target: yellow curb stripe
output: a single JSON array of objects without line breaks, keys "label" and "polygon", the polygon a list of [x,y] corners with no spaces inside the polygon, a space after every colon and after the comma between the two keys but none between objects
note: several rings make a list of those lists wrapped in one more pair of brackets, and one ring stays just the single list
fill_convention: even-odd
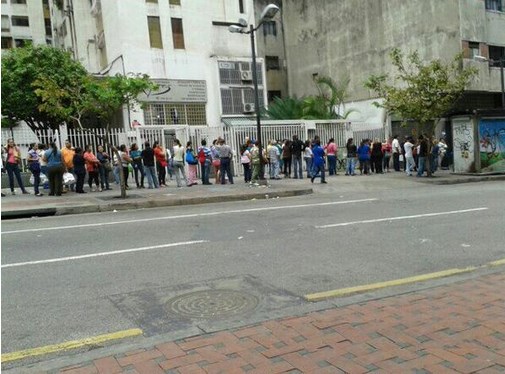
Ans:
[{"label": "yellow curb stripe", "polygon": [[502,260],[498,260],[488,263],[488,266],[498,266],[505,265],[505,259],[500,259]]},{"label": "yellow curb stripe", "polygon": [[476,269],[476,267],[470,267],[462,269],[452,269],[405,278],[395,280],[387,281],[364,285],[340,289],[304,295],[304,298],[308,301],[314,302],[333,297],[340,297],[356,293],[371,291],[383,288],[403,285],[435,279],[472,271]]},{"label": "yellow curb stripe", "polygon": [[9,353],[1,355],[1,362],[3,363],[23,359],[28,357],[37,356],[63,351],[80,348],[86,346],[99,344],[104,342],[142,335],[143,331],[140,329],[134,328],[136,329],[131,329],[108,334],[100,335],[93,337],[56,344]]}]

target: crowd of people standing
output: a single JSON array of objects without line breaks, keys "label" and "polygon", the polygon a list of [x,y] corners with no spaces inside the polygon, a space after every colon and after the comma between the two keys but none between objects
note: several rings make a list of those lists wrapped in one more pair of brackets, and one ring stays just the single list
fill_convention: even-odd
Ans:
[{"label": "crowd of people standing", "polygon": [[[196,148],[189,140],[184,147],[179,140],[175,138],[172,149],[163,146],[156,140],[152,145],[146,141],[141,149],[135,142],[128,148],[123,144],[118,147],[118,155],[110,156],[103,145],[98,145],[94,151],[91,145],[75,149],[68,139],[60,151],[55,143],[51,143],[47,149],[43,144],[31,143],[26,160],[28,168],[33,175],[34,195],[40,196],[41,175],[46,176],[48,181],[44,184],[51,196],[60,196],[64,191],[63,186],[67,185],[68,191],[83,194],[86,177],[90,192],[99,192],[112,189],[109,181],[111,172],[116,184],[120,185],[122,173],[126,189],[130,189],[129,178],[131,173],[137,187],[150,189],[167,187],[167,180],[175,179],[177,187],[198,185],[198,169],[202,185],[211,185],[210,178],[213,171],[215,177],[214,184],[233,184],[232,161],[235,151],[220,137],[209,146],[204,138]],[[270,140],[266,147],[260,147],[260,143],[246,138],[239,151],[245,182],[255,186],[262,177],[263,166],[267,166],[270,179],[275,180],[286,178],[303,179],[303,163],[307,177],[314,183],[315,178],[320,178],[322,183],[326,183],[326,170],[329,176],[337,175],[337,163],[345,166],[345,176],[355,176],[358,169],[360,175],[382,174],[391,171],[391,160],[393,171],[404,170],[409,177],[415,172],[420,178],[426,170],[426,162],[429,157],[430,172],[434,173],[439,166],[448,167],[446,159],[447,148],[444,139],[434,140],[430,149],[427,136],[421,135],[415,140],[410,135],[401,142],[396,135],[385,141],[365,139],[358,144],[351,138],[347,140],[343,159],[338,160],[338,148],[333,137],[323,144],[317,135],[311,140],[301,141],[296,134],[290,139]],[[2,150],[2,160],[8,174],[10,191],[15,195],[14,184],[15,179],[23,194],[28,194],[21,177],[20,169],[21,153],[12,138]],[[70,182],[65,180],[64,176],[68,176]]]}]

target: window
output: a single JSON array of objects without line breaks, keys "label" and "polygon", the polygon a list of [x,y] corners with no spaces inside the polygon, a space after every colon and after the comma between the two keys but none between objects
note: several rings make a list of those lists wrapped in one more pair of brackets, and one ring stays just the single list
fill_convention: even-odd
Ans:
[{"label": "window", "polygon": [[26,4],[26,0],[11,0],[11,4]]},{"label": "window", "polygon": [[150,43],[151,48],[157,48],[162,49],[163,47],[161,34],[161,30],[159,17],[147,17],[148,19],[148,24]]},{"label": "window", "polygon": [[172,5],[179,5],[180,7],[181,3],[181,0],[169,0],[169,4]]},{"label": "window", "polygon": [[172,103],[160,104],[157,103],[153,104],[147,104],[144,110],[145,125],[172,125],[177,124],[200,125],[207,125],[205,103],[190,103],[186,104],[180,103]]},{"label": "window", "polygon": [[13,45],[12,40],[12,38],[8,37],[1,37],[1,49],[11,49]]},{"label": "window", "polygon": [[468,44],[469,52],[470,50],[469,57],[469,58],[473,59],[474,57],[479,55],[480,54],[479,51],[480,51],[478,42],[469,42]]},{"label": "window", "polygon": [[158,0],[146,0],[146,3],[158,3]]},{"label": "window", "polygon": [[32,41],[29,39],[15,39],[14,41],[16,48],[21,48],[27,45],[27,44]]},{"label": "window", "polygon": [[51,24],[51,20],[49,18],[45,18],[44,20],[45,28],[45,35],[47,36],[51,36],[52,34]]},{"label": "window", "polygon": [[26,16],[12,16],[12,24],[13,26],[17,26],[28,27],[29,25],[29,18]]},{"label": "window", "polygon": [[266,66],[266,70],[278,70],[280,69],[279,58],[278,56],[266,56],[265,58]]},{"label": "window", "polygon": [[244,1],[242,0],[238,0],[239,2],[239,10],[240,14],[243,14],[244,12]]},{"label": "window", "polygon": [[271,21],[267,21],[263,23],[263,32],[264,36],[270,35],[277,36],[277,30],[276,21],[272,20]]},{"label": "window", "polygon": [[2,15],[1,18],[1,31],[9,31],[10,29],[10,24],[9,17],[6,15]]},{"label": "window", "polygon": [[485,0],[485,8],[486,10],[499,11],[503,11],[503,0]]},{"label": "window", "polygon": [[500,60],[504,58],[505,58],[505,47],[493,46],[489,46],[489,60],[490,66],[499,67],[500,65]]},{"label": "window", "polygon": [[173,39],[174,49],[185,49],[184,39],[183,28],[182,19],[178,18],[171,18],[172,32]]}]

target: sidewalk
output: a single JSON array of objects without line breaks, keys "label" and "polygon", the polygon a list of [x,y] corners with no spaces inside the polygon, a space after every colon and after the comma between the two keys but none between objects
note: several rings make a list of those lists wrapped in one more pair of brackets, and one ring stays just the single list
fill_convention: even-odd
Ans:
[{"label": "sidewalk", "polygon": [[48,373],[82,374],[87,373],[137,373],[141,374],[174,373],[230,374],[235,373],[259,374],[270,373],[433,373],[496,373],[505,371],[505,296],[503,292],[505,273],[501,272],[481,275],[454,283],[397,296],[388,297],[294,317],[272,320],[248,327],[199,336],[173,342],[169,341],[131,352],[117,354],[50,371]]},{"label": "sidewalk", "polygon": [[[57,215],[146,208],[210,203],[256,199],[262,199],[303,195],[313,193],[313,188],[319,189],[318,178],[312,185],[308,179],[285,179],[272,181],[268,180],[269,186],[251,187],[243,182],[242,177],[237,177],[234,184],[204,186],[200,184],[190,187],[176,188],[175,182],[169,182],[169,187],[154,190],[133,188],[127,192],[127,199],[119,199],[120,192],[117,185],[112,184],[114,191],[92,192],[85,194],[66,193],[61,197],[53,197],[47,196],[47,190],[43,190],[44,196],[39,198],[33,195],[20,195],[19,187],[15,189],[19,195],[11,196],[9,188],[2,188],[2,192],[7,196],[1,198],[1,211],[2,219],[46,215]],[[346,177],[342,171],[335,177],[327,177],[328,183],[324,188],[337,188],[351,186],[357,183],[392,186],[400,181],[403,183],[443,185],[473,182],[505,180],[505,175],[455,175],[447,171],[439,171],[434,178],[423,177],[419,178],[406,176],[404,172],[394,172],[364,177],[366,176]],[[33,187],[28,187],[29,192],[33,192]],[[89,190],[86,184],[85,191]]]}]

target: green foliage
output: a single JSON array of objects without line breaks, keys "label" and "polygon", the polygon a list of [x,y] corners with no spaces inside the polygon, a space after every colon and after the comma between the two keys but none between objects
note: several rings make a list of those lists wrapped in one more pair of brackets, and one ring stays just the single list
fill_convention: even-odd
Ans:
[{"label": "green foliage", "polygon": [[299,119],[303,117],[303,100],[295,97],[288,97],[284,99],[278,98],[280,97],[275,97],[272,102],[267,109],[264,110],[263,115],[271,119]]},{"label": "green foliage", "polygon": [[265,117],[272,119],[312,119],[323,120],[344,118],[351,112],[349,111],[343,114],[339,114],[339,109],[343,107],[344,102],[347,96],[346,92],[350,80],[345,78],[341,84],[336,83],[334,80],[328,77],[320,77],[314,81],[320,94],[313,96],[306,96],[300,99],[295,97],[289,97],[284,99],[276,98],[274,100],[264,112]]},{"label": "green foliage", "polygon": [[55,116],[60,116],[66,119],[75,121],[79,127],[83,127],[81,122],[82,116],[95,115],[109,123],[112,116],[125,105],[131,105],[137,102],[137,96],[142,92],[155,89],[156,85],[152,83],[147,75],[138,75],[126,77],[118,74],[112,77],[93,77],[88,75],[81,80],[80,85],[71,87],[59,85],[52,77],[43,77],[35,82],[36,94],[41,99],[40,110]]},{"label": "green foliage", "polygon": [[373,75],[365,82],[365,86],[377,92],[378,96],[384,98],[384,103],[374,102],[376,106],[385,108],[388,112],[398,114],[406,121],[410,119],[421,125],[431,124],[430,135],[434,132],[434,120],[442,117],[453,107],[455,103],[462,95],[467,85],[476,73],[476,69],[470,67],[462,68],[462,54],[456,55],[451,62],[445,63],[439,60],[434,60],[426,63],[421,60],[417,52],[412,53],[405,57],[399,49],[394,49],[390,55],[393,66],[399,71],[394,78],[392,84],[388,83],[389,79],[388,75]]},{"label": "green foliage", "polygon": [[35,94],[34,83],[42,78],[54,80],[58,86],[74,89],[87,74],[83,66],[71,58],[70,54],[62,50],[46,46],[37,46],[27,45],[27,46],[10,50],[2,56],[2,70],[1,74],[2,84],[1,91],[2,115],[6,117],[11,121],[25,121],[32,129],[49,127],[56,128],[66,119],[62,116],[40,111],[39,107],[42,103],[41,98]]}]

